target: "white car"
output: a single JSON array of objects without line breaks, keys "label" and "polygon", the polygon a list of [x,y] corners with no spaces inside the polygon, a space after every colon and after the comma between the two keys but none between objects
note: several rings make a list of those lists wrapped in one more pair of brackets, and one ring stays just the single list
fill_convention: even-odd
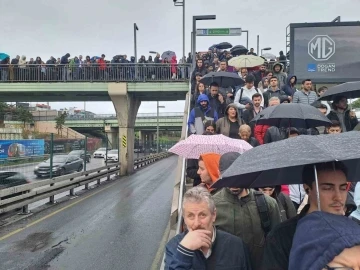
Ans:
[{"label": "white car", "polygon": [[[106,154],[106,148],[101,148],[97,149],[93,154],[93,157],[96,158],[104,158]],[[109,149],[108,150],[109,152]]]},{"label": "white car", "polygon": [[119,161],[118,150],[116,149],[112,150],[110,150],[107,155],[107,156],[105,154],[104,159],[105,163],[106,161],[106,157],[107,157],[107,161],[110,162],[117,162]]}]

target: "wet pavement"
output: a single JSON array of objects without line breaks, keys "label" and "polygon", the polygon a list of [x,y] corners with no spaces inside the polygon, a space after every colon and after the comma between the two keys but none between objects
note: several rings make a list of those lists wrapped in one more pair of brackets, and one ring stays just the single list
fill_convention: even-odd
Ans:
[{"label": "wet pavement", "polygon": [[53,209],[42,212],[6,227],[0,227],[0,269],[8,270],[27,269],[65,269],[69,270],[92,269],[100,270],[111,269],[150,269],[164,233],[169,218],[173,189],[176,173],[177,157],[172,157],[159,161],[138,171],[132,176],[113,181],[65,203],[56,205]]}]

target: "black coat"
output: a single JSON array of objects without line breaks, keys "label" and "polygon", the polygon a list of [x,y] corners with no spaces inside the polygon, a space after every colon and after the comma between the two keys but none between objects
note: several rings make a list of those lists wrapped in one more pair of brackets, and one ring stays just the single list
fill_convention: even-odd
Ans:
[{"label": "black coat", "polygon": [[[352,131],[358,123],[358,119],[355,117],[356,118],[351,118],[350,115],[350,110],[346,110],[348,111],[345,111],[345,121],[346,131]],[[331,121],[335,120],[339,122],[340,122],[338,117],[335,111],[331,111],[327,116]]]},{"label": "black coat", "polygon": [[187,168],[186,172],[187,176],[188,177],[194,180],[193,185],[193,186],[197,186],[197,185],[201,184],[201,179],[197,172],[199,168],[198,163],[198,159],[188,159],[187,162]]}]

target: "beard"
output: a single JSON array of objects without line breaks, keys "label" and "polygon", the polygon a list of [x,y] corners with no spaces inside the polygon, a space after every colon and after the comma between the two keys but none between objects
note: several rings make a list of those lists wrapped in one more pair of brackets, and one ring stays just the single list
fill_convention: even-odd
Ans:
[{"label": "beard", "polygon": [[238,196],[239,195],[243,192],[244,188],[229,188],[231,194]]}]

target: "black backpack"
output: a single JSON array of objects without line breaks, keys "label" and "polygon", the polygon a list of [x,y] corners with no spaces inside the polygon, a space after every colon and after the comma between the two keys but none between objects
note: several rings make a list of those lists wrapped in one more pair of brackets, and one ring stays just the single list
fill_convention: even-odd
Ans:
[{"label": "black backpack", "polygon": [[255,199],[258,210],[262,228],[264,232],[265,237],[267,236],[271,229],[271,221],[270,219],[268,206],[266,201],[265,196],[262,192],[256,191],[254,191]]}]

